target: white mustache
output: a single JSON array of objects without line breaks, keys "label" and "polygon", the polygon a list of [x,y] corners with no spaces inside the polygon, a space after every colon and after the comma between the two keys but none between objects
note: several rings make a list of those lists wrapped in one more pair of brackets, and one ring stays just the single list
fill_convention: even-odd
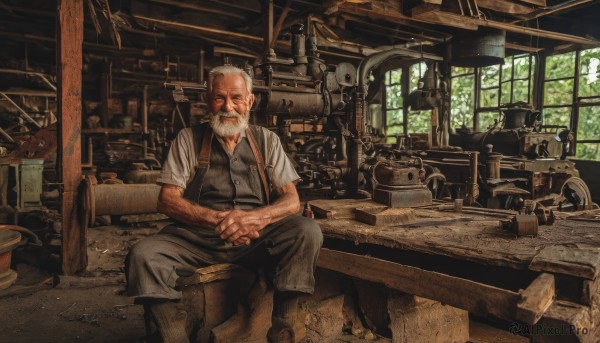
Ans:
[{"label": "white mustache", "polygon": [[220,111],[214,114],[217,116],[222,117],[234,117],[240,119],[242,118],[242,116],[234,110],[228,112],[222,111]]}]

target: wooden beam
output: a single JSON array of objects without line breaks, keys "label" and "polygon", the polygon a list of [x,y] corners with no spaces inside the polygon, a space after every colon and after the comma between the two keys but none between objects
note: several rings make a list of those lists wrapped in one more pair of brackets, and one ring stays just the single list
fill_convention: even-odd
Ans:
[{"label": "wooden beam", "polygon": [[526,15],[520,19],[512,22],[510,22],[514,24],[519,22],[531,20],[537,18],[566,10],[570,8],[582,5],[596,0],[577,0],[579,1],[570,2],[563,5],[558,5],[545,9],[539,9],[533,12]]},{"label": "wooden beam", "polygon": [[544,50],[543,48],[533,47],[510,42],[505,42],[505,47],[506,49],[510,49],[522,51],[533,53],[538,52]]},{"label": "wooden beam", "polygon": [[250,35],[223,30],[182,23],[169,21],[137,15],[132,16],[136,19],[154,23],[161,24],[167,26],[189,29],[203,32],[246,39],[258,42],[263,42],[263,38]]},{"label": "wooden beam", "polygon": [[520,2],[532,4],[537,6],[546,7],[547,5],[547,1],[545,0],[519,0]]},{"label": "wooden beam", "polygon": [[437,10],[420,11],[416,7],[411,18],[432,24],[436,24],[453,27],[464,28],[468,25],[483,27],[488,27],[515,33],[556,40],[578,44],[594,46],[600,46],[600,41],[585,38],[567,34],[525,27],[512,24],[464,16],[448,12]]},{"label": "wooden beam", "polygon": [[[522,306],[518,309],[523,313],[536,313],[536,316],[530,315],[520,315],[527,324],[535,324],[532,320],[536,318],[540,308],[545,308],[546,295],[538,302],[534,301],[539,298],[529,297],[539,285],[535,283],[533,288],[523,291],[525,297],[512,291],[503,289],[469,280],[387,261],[376,258],[321,248],[317,265],[322,268],[338,272],[367,281],[381,283],[392,289],[437,301],[481,315],[489,314],[505,320],[515,320],[517,313],[517,304]],[[544,285],[548,278],[544,277]]]},{"label": "wooden beam", "polygon": [[62,265],[63,273],[68,275],[84,269],[87,264],[87,254],[86,233],[79,221],[77,201],[78,194],[77,190],[81,182],[81,159],[82,69],[83,23],[83,1],[59,0],[57,8],[58,13],[57,28],[57,65],[58,87],[57,92],[59,123],[59,141],[60,147],[59,152],[60,174],[63,185],[63,190],[61,207],[62,223]]},{"label": "wooden beam", "polygon": [[518,15],[524,15],[532,12],[536,9],[534,8],[507,1],[487,0],[477,0],[477,4],[479,7],[488,9],[513,15],[517,14]]},{"label": "wooden beam", "polygon": [[517,305],[516,319],[523,322],[532,323],[536,323],[550,306],[553,302],[555,297],[555,280],[552,274],[544,273],[539,276],[530,284],[528,288],[521,292],[521,296],[522,298]]},{"label": "wooden beam", "polygon": [[285,6],[284,6],[275,26],[273,30],[273,36],[269,46],[270,48],[274,48],[281,29],[286,18],[293,0],[287,0]]},{"label": "wooden beam", "polygon": [[273,35],[273,27],[274,13],[273,0],[265,0],[261,3],[263,7],[263,21],[264,29],[263,46],[264,60],[266,61],[269,55],[269,51],[271,46],[271,42],[275,42],[276,38]]}]

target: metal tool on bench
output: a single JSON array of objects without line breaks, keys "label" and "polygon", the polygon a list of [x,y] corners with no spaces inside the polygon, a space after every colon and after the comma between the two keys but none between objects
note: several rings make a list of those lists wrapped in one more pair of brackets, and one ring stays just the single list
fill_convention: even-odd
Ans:
[{"label": "metal tool on bench", "polygon": [[373,193],[373,200],[391,207],[416,207],[430,205],[432,204],[432,195],[429,189],[422,183],[425,173],[422,162],[420,158],[416,158],[412,160],[390,160],[378,162],[370,168],[373,179],[376,183]]}]

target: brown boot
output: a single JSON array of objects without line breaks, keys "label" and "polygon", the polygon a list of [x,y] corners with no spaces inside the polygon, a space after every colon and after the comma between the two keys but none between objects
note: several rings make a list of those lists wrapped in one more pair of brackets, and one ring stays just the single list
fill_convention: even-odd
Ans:
[{"label": "brown boot", "polygon": [[189,343],[189,337],[186,329],[187,317],[187,312],[178,308],[177,304],[170,301],[161,301],[150,305],[151,312],[157,327],[163,339],[164,343]]},{"label": "brown boot", "polygon": [[288,324],[276,318],[271,319],[273,323],[268,333],[267,339],[269,343],[295,343],[295,336],[293,328]]}]

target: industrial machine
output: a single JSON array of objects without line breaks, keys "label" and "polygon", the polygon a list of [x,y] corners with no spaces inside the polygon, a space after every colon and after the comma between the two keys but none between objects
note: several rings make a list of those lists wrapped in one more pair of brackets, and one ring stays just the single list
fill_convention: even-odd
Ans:
[{"label": "industrial machine", "polygon": [[[376,153],[378,146],[373,138],[379,132],[372,125],[373,119],[368,107],[368,95],[372,96],[369,79],[372,71],[383,63],[396,58],[414,58],[415,52],[407,49],[397,48],[382,51],[364,58],[357,68],[350,63],[327,64],[319,56],[315,36],[304,36],[302,25],[295,25],[292,29],[291,58],[280,58],[271,49],[263,62],[254,68],[247,66],[246,70],[253,76],[256,99],[254,122],[271,129],[278,133],[287,152],[297,164],[297,168],[303,179],[298,188],[304,192],[315,192],[326,197],[369,198],[372,192],[376,193],[375,199],[394,207],[427,205],[431,203],[431,195],[422,183],[425,174],[420,160],[412,158],[408,160],[386,160]],[[186,101],[186,97],[182,95],[185,90],[206,90],[206,86],[173,82],[165,85],[172,90],[177,101]],[[412,198],[417,192],[419,200],[410,202],[402,200]]]},{"label": "industrial machine", "polygon": [[450,135],[450,147],[460,147],[459,151],[429,150],[423,160],[432,167],[429,174],[441,172],[427,181],[430,186],[435,185],[435,197],[467,198],[472,202],[488,208],[519,209],[523,207],[524,200],[533,200],[545,206],[557,207],[562,210],[579,210],[592,207],[591,195],[584,181],[579,178],[579,174],[573,162],[565,158],[571,138],[568,128],[544,127],[541,114],[524,104],[516,104],[502,110],[502,118],[485,132],[474,132],[464,129]]}]

